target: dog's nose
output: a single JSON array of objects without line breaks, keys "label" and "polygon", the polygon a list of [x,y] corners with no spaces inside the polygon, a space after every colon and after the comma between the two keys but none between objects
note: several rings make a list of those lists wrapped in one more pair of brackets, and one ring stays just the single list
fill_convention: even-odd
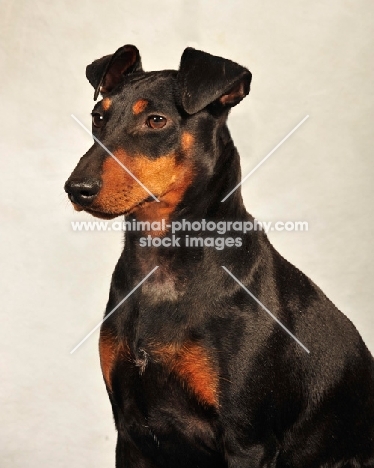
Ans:
[{"label": "dog's nose", "polygon": [[65,190],[68,194],[69,198],[72,202],[82,206],[89,206],[93,201],[99,192],[101,187],[101,181],[98,179],[70,180],[70,178],[65,184]]}]

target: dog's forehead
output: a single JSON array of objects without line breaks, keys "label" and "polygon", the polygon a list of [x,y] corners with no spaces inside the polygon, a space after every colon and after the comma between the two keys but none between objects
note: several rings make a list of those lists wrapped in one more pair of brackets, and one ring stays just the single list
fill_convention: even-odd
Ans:
[{"label": "dog's forehead", "polygon": [[135,74],[128,76],[118,88],[115,94],[121,102],[133,103],[142,98],[155,104],[167,104],[174,105],[176,96],[178,93],[176,78],[176,71],[170,70],[162,71],[135,73]]}]

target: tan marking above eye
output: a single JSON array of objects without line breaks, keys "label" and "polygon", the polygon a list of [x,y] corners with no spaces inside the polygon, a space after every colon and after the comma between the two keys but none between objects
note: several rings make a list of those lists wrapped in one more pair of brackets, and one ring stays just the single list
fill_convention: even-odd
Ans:
[{"label": "tan marking above eye", "polygon": [[112,102],[110,98],[107,97],[103,99],[102,103],[102,107],[104,111],[110,110],[109,109],[111,106]]},{"label": "tan marking above eye", "polygon": [[137,115],[144,111],[148,104],[148,101],[144,99],[140,99],[133,104],[132,109],[134,115]]}]

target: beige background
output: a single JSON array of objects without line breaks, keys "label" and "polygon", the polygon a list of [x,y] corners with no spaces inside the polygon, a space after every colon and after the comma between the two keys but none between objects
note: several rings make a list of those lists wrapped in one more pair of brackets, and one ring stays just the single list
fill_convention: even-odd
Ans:
[{"label": "beige background", "polygon": [[91,144],[90,138],[70,117],[71,112],[89,126],[93,92],[84,75],[86,64],[126,43],[134,43],[140,49],[145,69],[176,68],[183,50],[188,44],[244,64],[254,73],[251,95],[232,112],[229,125],[242,158],[243,175],[250,171],[307,113],[311,117],[243,186],[246,204],[251,213],[261,220],[308,220],[309,233],[270,233],[270,239],[282,254],[310,276],[355,324],[373,352],[374,347],[372,240],[373,218],[372,207],[373,83],[372,63],[374,5],[370,0],[262,1],[247,0],[227,1],[168,0],[150,1],[5,1],[0,4],[1,64],[1,177],[0,192],[2,280],[1,361],[1,388],[0,467],[13,468],[84,468],[113,467],[115,435],[108,401],[100,373],[96,333],[72,356],[68,352],[100,321],[106,303],[111,274],[121,248],[120,233],[73,233],[69,221],[90,218],[73,212],[62,187],[79,158]]}]

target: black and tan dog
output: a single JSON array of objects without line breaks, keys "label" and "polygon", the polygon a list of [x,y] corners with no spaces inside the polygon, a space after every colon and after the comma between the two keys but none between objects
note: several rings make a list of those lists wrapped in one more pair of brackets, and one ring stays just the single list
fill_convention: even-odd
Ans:
[{"label": "black and tan dog", "polygon": [[[241,248],[228,243],[225,249],[206,247],[141,247],[140,238],[145,235],[167,238],[172,235],[167,228],[155,233],[127,230],[124,250],[114,271],[106,315],[155,267],[159,267],[101,326],[100,355],[103,374],[112,405],[118,436],[116,455],[116,468],[224,468],[276,467],[303,468],[353,468],[374,466],[374,373],[373,359],[354,326],[326,297],[315,284],[276,252],[262,231],[254,231],[243,236]],[[182,55],[179,71],[143,72],[137,48],[128,44],[113,54],[97,60],[87,67],[87,78],[102,98],[92,111],[93,134],[114,154],[114,159],[96,142],[82,158],[64,187],[75,208],[106,219],[125,214],[127,220],[155,221],[166,220],[166,225],[178,220],[247,221],[253,219],[245,210],[239,189],[222,204],[221,199],[241,180],[239,157],[226,125],[229,110],[249,93],[251,72],[235,63],[188,47]],[[223,265],[309,349],[309,354],[279,326],[243,288],[229,276]],[[158,200],[153,198],[131,175],[143,183]],[[208,234],[202,231],[193,235],[203,238]]]}]

